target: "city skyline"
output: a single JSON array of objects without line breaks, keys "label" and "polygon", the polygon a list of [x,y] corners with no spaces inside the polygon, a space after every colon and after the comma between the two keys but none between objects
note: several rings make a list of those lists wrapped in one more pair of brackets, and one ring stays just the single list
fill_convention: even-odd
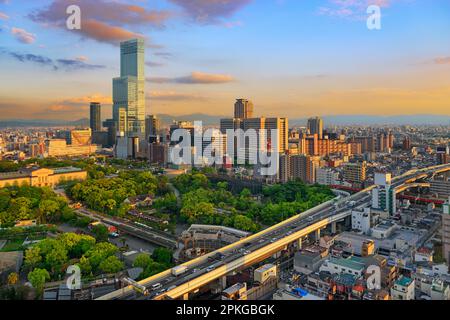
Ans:
[{"label": "city skyline", "polygon": [[[112,87],[110,79],[120,74],[118,42],[137,37],[146,39],[146,113],[180,115],[199,113],[222,116],[232,114],[235,98],[248,98],[254,102],[258,116],[285,116],[291,118],[353,114],[377,115],[450,114],[448,103],[450,99],[450,44],[444,40],[450,31],[450,4],[445,1],[343,1],[330,0],[299,4],[295,1],[268,1],[263,4],[248,0],[216,2],[198,0],[184,1],[171,0],[146,2],[138,1],[42,1],[42,5],[12,1],[0,1],[0,54],[1,80],[0,97],[1,119],[53,119],[70,120],[89,117],[89,104],[93,101],[102,103],[103,118],[112,117]],[[64,10],[69,2],[79,4],[83,15],[81,31],[71,31],[60,25],[67,17]],[[366,28],[367,4],[379,4],[382,11],[382,29],[370,31]]]}]

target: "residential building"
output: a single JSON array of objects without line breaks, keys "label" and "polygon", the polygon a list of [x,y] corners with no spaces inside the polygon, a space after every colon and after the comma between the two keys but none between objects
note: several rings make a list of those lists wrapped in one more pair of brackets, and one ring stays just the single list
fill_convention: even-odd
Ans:
[{"label": "residential building", "polygon": [[412,279],[408,277],[404,276],[400,276],[394,283],[393,287],[391,288],[390,293],[392,300],[414,300],[415,298],[415,281]]},{"label": "residential building", "polygon": [[348,163],[344,165],[343,176],[344,174],[344,180],[349,182],[361,184],[362,183],[366,180],[366,176],[367,164],[364,160],[363,162],[353,163]]}]

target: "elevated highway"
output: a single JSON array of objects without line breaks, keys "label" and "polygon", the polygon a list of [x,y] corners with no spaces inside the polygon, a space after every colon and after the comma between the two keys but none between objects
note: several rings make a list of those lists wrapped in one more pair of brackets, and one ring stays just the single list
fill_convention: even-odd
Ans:
[{"label": "elevated highway", "polygon": [[[194,292],[200,288],[229,274],[261,261],[286,248],[290,244],[297,242],[300,244],[303,237],[314,232],[318,232],[328,225],[341,220],[349,216],[353,208],[370,206],[371,200],[371,190],[376,186],[372,186],[348,197],[340,196],[264,230],[239,241],[203,256],[182,264],[187,268],[186,272],[177,277],[173,276],[170,269],[138,282],[150,290],[147,299],[188,299],[190,293]],[[420,179],[434,174],[438,170],[442,172],[450,170],[450,164],[409,171],[404,174],[393,179],[396,187],[400,187],[406,183],[412,183]],[[132,285],[99,298],[99,300],[124,299],[131,299],[135,297]]]}]

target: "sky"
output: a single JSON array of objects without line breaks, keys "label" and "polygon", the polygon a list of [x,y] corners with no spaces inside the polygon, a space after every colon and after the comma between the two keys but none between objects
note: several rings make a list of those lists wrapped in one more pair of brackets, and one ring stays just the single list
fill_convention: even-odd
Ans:
[{"label": "sky", "polygon": [[[146,110],[148,114],[168,114],[176,116],[197,113],[232,116],[235,98],[248,98],[254,102],[256,115],[296,118],[313,116],[358,114],[373,115],[450,114],[450,0],[95,0],[0,0],[0,119],[50,119],[73,120],[89,117],[89,101],[100,101],[103,105],[103,118],[111,115],[112,78],[120,75],[120,41],[138,37],[146,40]],[[81,30],[68,30],[66,8],[74,3],[81,8]],[[377,4],[381,10],[381,30],[369,30],[367,26],[367,7]]]}]

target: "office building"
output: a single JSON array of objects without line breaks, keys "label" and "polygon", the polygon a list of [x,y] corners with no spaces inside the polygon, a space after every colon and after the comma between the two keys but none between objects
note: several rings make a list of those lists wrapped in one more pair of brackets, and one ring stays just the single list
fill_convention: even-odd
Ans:
[{"label": "office building", "polygon": [[[145,88],[145,47],[144,40],[140,39],[133,39],[133,40],[122,42],[120,46],[121,50],[120,62],[121,66],[121,70],[120,77],[113,79],[113,119],[118,123],[117,128],[119,131],[124,130],[125,135],[132,137],[138,137],[142,140],[146,141],[145,136]],[[126,120],[123,116],[119,110],[125,108]]]},{"label": "office building", "polygon": [[318,138],[319,139],[323,139],[323,121],[321,118],[317,117],[313,118],[308,119],[307,125],[307,129],[308,129],[310,134],[315,135],[313,134],[317,134]]},{"label": "office building", "polygon": [[101,120],[101,104],[97,102],[91,102],[90,107],[90,128],[93,133],[102,131]]},{"label": "office building", "polygon": [[84,156],[88,156],[95,153],[99,150],[98,146],[93,144],[79,145],[68,145],[65,139],[52,139],[45,141],[45,152],[44,156],[51,157],[61,157]]},{"label": "office building", "polygon": [[249,100],[245,99],[237,99],[236,103],[235,104],[235,114],[234,118],[239,119],[244,119],[253,118],[254,107],[253,103]]},{"label": "office building", "polygon": [[150,115],[146,117],[145,124],[145,136],[147,140],[148,140],[150,136],[157,136],[159,133],[161,125],[160,119],[159,119],[154,115]]},{"label": "office building", "polygon": [[159,140],[149,144],[148,151],[149,153],[148,158],[149,156],[149,162],[152,164],[156,164],[164,167],[167,165],[168,161],[168,145],[159,142]]},{"label": "office building", "polygon": [[117,130],[116,123],[113,119],[108,119],[103,122],[103,126],[107,129],[107,147],[113,147],[116,141]]},{"label": "office building", "polygon": [[67,141],[67,143],[73,146],[86,146],[91,144],[92,142],[92,132],[90,128],[86,129],[79,129],[71,130],[69,136],[69,141]]}]

